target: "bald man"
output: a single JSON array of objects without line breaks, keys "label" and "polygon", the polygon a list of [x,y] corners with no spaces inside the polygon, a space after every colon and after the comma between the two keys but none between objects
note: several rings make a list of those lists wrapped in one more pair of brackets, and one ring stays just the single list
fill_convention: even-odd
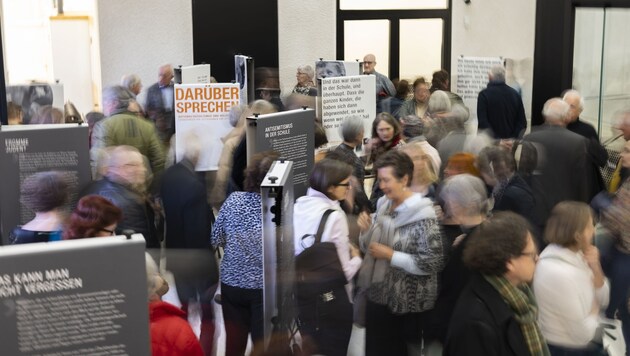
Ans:
[{"label": "bald man", "polygon": [[372,75],[376,75],[376,107],[377,113],[381,113],[380,101],[388,97],[396,96],[396,89],[391,80],[384,75],[375,71],[375,67],[377,63],[376,58],[374,54],[367,54],[363,59],[363,74]]},{"label": "bald man", "polygon": [[172,65],[165,64],[159,67],[158,76],[158,81],[148,88],[146,98],[145,109],[148,116],[156,125],[160,137],[164,142],[168,142],[175,129],[174,116],[174,85],[172,81],[174,77],[174,71]]}]

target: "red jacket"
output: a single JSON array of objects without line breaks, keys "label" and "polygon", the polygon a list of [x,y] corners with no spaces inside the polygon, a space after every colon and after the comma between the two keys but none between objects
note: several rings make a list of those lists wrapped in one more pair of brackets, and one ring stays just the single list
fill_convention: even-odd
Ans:
[{"label": "red jacket", "polygon": [[186,356],[204,356],[201,346],[196,336],[187,321],[185,312],[169,303],[159,301],[149,303],[150,315],[150,328],[152,351],[152,356],[175,356],[179,355]]}]

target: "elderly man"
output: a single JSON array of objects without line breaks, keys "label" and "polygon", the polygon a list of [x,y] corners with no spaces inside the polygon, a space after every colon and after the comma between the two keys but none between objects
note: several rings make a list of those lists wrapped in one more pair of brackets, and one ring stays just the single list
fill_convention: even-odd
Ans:
[{"label": "elderly man", "polygon": [[175,129],[174,102],[174,85],[172,81],[174,77],[174,71],[172,65],[166,64],[159,67],[158,81],[149,87],[147,91],[145,106],[144,106],[148,116],[157,126],[160,136],[164,142],[168,142]]},{"label": "elderly man", "polygon": [[164,168],[164,154],[163,147],[159,140],[154,127],[151,123],[141,118],[129,111],[130,104],[135,102],[133,95],[130,91],[121,86],[113,86],[103,89],[103,113],[107,118],[96,123],[93,130],[91,155],[94,163],[100,150],[110,146],[127,145],[135,147],[140,153],[148,158],[153,174],[159,176]]},{"label": "elderly man", "polygon": [[130,74],[122,77],[121,82],[121,86],[125,87],[126,88],[130,91],[136,96],[141,92],[142,88],[142,84],[141,80],[139,76],[135,74]]},{"label": "elderly man", "polygon": [[482,90],[478,96],[477,108],[478,126],[478,130],[490,130],[493,137],[501,139],[520,138],[526,130],[527,125],[523,103],[519,94],[512,88],[505,83],[505,70],[503,66],[494,66],[489,73],[489,82],[486,89]]},{"label": "elderly man", "polygon": [[376,76],[376,107],[377,113],[381,112],[380,104],[381,100],[386,98],[391,97],[396,95],[396,89],[391,80],[384,75],[375,71],[375,67],[377,63],[376,59],[374,54],[367,54],[363,59],[363,74],[374,75]]},{"label": "elderly man", "polygon": [[587,173],[593,163],[588,153],[588,140],[581,136],[566,129],[565,125],[570,106],[560,98],[551,98],[544,105],[542,113],[546,123],[532,130],[523,140],[533,143],[537,150],[538,162],[532,178],[532,188],[536,202],[535,206],[534,219],[537,226],[542,229],[553,207],[559,202],[568,200],[588,202],[592,194],[592,188],[589,184],[590,180]]},{"label": "elderly man", "polygon": [[146,181],[147,171],[142,154],[134,147],[123,145],[115,147],[111,147],[106,150],[105,166],[105,175],[102,179],[93,182],[82,191],[81,196],[95,194],[103,196],[123,211],[123,218],[116,228],[117,232],[128,230],[143,234],[148,248],[160,248],[153,223],[153,212],[147,204],[146,193]]},{"label": "elderly man", "polygon": [[429,86],[423,77],[416,79],[413,83],[413,97],[405,101],[402,105],[400,109],[398,117],[405,117],[410,115],[414,115],[420,118],[424,117],[428,107],[428,103],[430,96]]}]

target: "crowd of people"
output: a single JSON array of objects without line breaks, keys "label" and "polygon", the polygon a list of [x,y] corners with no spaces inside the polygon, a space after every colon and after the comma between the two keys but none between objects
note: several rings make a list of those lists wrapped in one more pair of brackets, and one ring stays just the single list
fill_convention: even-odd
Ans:
[{"label": "crowd of people", "polygon": [[[471,113],[457,94],[450,91],[448,72],[437,70],[431,79],[391,80],[375,71],[376,57],[369,53],[363,60],[364,75],[376,75],[377,113],[367,137],[361,117],[348,116],[341,122],[340,135],[343,141],[318,150],[306,195],[296,199],[293,214],[294,250],[297,257],[324,242],[337,253],[333,254],[335,278],[299,284],[295,307],[303,354],[347,355],[353,325],[365,328],[365,355],[600,355],[603,351],[600,317],[621,319],[626,344],[630,346],[630,111],[619,112],[616,123],[626,142],[611,180],[604,180],[599,169],[610,162],[594,128],[579,118],[585,101],[575,89],[547,101],[542,109],[545,123],[526,134],[527,124],[520,94],[506,84],[503,67],[491,68],[488,87],[478,94],[476,135],[467,126]],[[220,302],[226,334],[226,355],[244,355],[251,336],[252,354],[264,355],[262,211],[261,183],[279,153],[268,150],[247,158],[245,118],[255,113],[270,113],[284,109],[274,100],[256,100],[229,113],[232,130],[225,138],[218,171],[211,185],[195,169],[202,145],[194,134],[187,138],[183,158],[176,163],[172,153],[174,128],[172,66],[160,66],[158,82],[148,88],[144,106],[135,99],[143,86],[135,75],[124,76],[122,85],[106,87],[103,93],[103,115],[89,125],[94,181],[78,193],[79,199],[71,211],[63,213],[71,190],[70,178],[59,172],[42,172],[29,177],[22,183],[21,202],[35,213],[33,220],[12,230],[9,239],[13,244],[108,236],[130,231],[142,233],[146,241],[151,332],[154,355],[211,355],[215,331],[213,303]],[[164,247],[168,269],[173,272],[181,309],[160,300],[169,288],[149,255]],[[307,64],[297,69],[295,86],[288,101],[317,95],[315,70]],[[190,302],[201,306],[201,335],[195,336],[185,319]],[[319,120],[314,121],[319,136],[317,148],[328,142]],[[611,243],[594,245],[596,222],[603,228],[598,237]],[[218,287],[221,298],[213,298]]]}]

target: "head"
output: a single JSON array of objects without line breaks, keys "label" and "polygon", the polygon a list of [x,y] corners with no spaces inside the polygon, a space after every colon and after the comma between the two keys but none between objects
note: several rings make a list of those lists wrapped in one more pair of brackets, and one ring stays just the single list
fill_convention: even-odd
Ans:
[{"label": "head", "polygon": [[242,104],[237,106],[232,106],[228,115],[229,121],[231,126],[236,128],[239,124],[242,113],[247,109],[247,105]]},{"label": "head", "polygon": [[469,118],[469,111],[464,105],[456,104],[451,107],[451,111],[440,117],[442,125],[447,132],[450,132],[454,130],[464,130],[467,122]]},{"label": "head", "polygon": [[64,231],[64,239],[75,239],[95,237],[105,237],[115,235],[117,225],[122,218],[122,211],[108,200],[98,195],[88,195],[83,197],[78,201],[77,206],[70,216],[69,222]]},{"label": "head", "polygon": [[468,217],[483,217],[487,216],[492,207],[488,197],[484,182],[478,177],[467,174],[461,174],[446,179],[440,191],[440,196],[443,200],[448,214],[456,219]]},{"label": "head", "polygon": [[363,61],[363,70],[364,74],[371,74],[375,72],[376,60],[376,58],[374,54],[368,54],[364,56]]},{"label": "head", "polygon": [[315,148],[319,148],[327,144],[328,142],[327,136],[325,131],[322,125],[316,122],[314,124],[314,146]]},{"label": "head", "polygon": [[250,104],[250,109],[252,113],[257,114],[268,114],[277,112],[277,110],[276,106],[265,100],[256,100]]},{"label": "head", "polygon": [[401,134],[401,130],[399,122],[389,113],[384,112],[376,115],[376,117],[373,122],[372,129],[372,138],[378,138],[381,142],[386,143],[390,142],[397,136]]},{"label": "head", "polygon": [[70,191],[69,182],[69,178],[66,173],[55,171],[47,171],[33,174],[25,179],[20,187],[21,193],[20,201],[26,207],[35,213],[48,212],[62,207],[67,201]]},{"label": "head", "polygon": [[561,99],[569,105],[569,109],[566,120],[568,124],[575,121],[578,119],[584,108],[584,99],[578,91],[574,90],[567,90]]},{"label": "head", "polygon": [[374,169],[377,173],[379,187],[390,200],[397,200],[402,197],[411,185],[414,171],[414,164],[410,157],[406,154],[397,150],[390,150],[381,156],[374,164]]},{"label": "head", "polygon": [[454,176],[461,174],[470,174],[474,176],[479,177],[479,171],[475,165],[476,157],[474,154],[466,152],[460,152],[454,154],[450,156],[447,162],[446,166],[444,170],[444,177],[446,178]]},{"label": "head", "polygon": [[479,226],[470,236],[463,253],[463,262],[471,269],[488,276],[502,276],[507,278],[512,284],[516,286],[531,282],[533,277],[538,256],[538,250],[533,240],[529,223],[521,216],[512,212],[498,212]]},{"label": "head", "polygon": [[594,233],[593,212],[589,205],[581,202],[571,201],[564,201],[557,204],[552,210],[545,227],[544,238],[548,243],[552,243],[576,251],[585,249],[592,244]]},{"label": "head", "polygon": [[160,86],[166,86],[170,85],[171,82],[174,77],[174,72],[173,68],[171,64],[165,64],[161,66],[160,65],[158,72],[158,82]]},{"label": "head", "polygon": [[315,72],[312,66],[308,65],[302,65],[304,66],[299,66],[297,69],[296,77],[298,84],[304,86],[309,83],[312,83],[314,78]]},{"label": "head", "polygon": [[106,176],[113,181],[133,188],[138,191],[143,191],[147,181],[147,170],[143,156],[136,148],[131,146],[122,145],[115,147],[108,151]]},{"label": "head", "polygon": [[490,186],[494,187],[500,182],[506,181],[513,176],[516,168],[516,164],[514,158],[510,152],[498,146],[490,146],[483,149],[482,150],[477,158],[477,167],[483,180]]},{"label": "head", "polygon": [[18,125],[23,123],[23,115],[22,106],[18,105],[11,101],[8,101],[7,104],[8,124],[11,125]]},{"label": "head", "polygon": [[402,136],[406,139],[422,136],[424,131],[424,125],[421,119],[414,115],[409,115],[401,118],[400,123],[402,127]]},{"label": "head", "polygon": [[313,189],[318,191],[325,195],[332,200],[343,200],[350,188],[350,180],[353,170],[352,166],[342,161],[329,158],[325,158],[313,165],[313,169],[309,177],[309,186]]},{"label": "head", "polygon": [[122,86],[110,86],[103,89],[102,95],[103,105],[103,114],[107,117],[120,112],[127,111],[131,102],[135,100],[135,96],[129,90]]},{"label": "head", "polygon": [[569,112],[569,105],[560,98],[551,98],[545,102],[543,107],[542,114],[545,119],[545,123],[550,125],[559,126],[565,126],[567,121],[567,116]]},{"label": "head", "polygon": [[630,140],[630,108],[616,113],[613,127],[621,131],[625,140],[628,141]]},{"label": "head", "polygon": [[430,114],[435,114],[446,113],[451,111],[451,103],[449,97],[444,91],[438,90],[432,93],[429,99],[428,103],[428,107],[427,109]]},{"label": "head", "polygon": [[413,86],[413,92],[414,98],[417,102],[422,103],[427,103],[431,94],[430,95],[429,86],[424,77],[420,77],[414,81]]},{"label": "head", "polygon": [[139,76],[135,74],[129,74],[124,76],[123,76],[121,80],[121,86],[125,87],[126,88],[136,96],[140,93],[142,89],[142,85],[141,80]]},{"label": "head", "polygon": [[30,124],[61,124],[65,123],[64,115],[62,111],[49,105],[47,105],[39,108],[36,115],[33,116],[30,121]]},{"label": "head", "polygon": [[622,150],[620,154],[621,158],[621,163],[622,167],[626,168],[630,168],[630,141],[626,141]]},{"label": "head", "polygon": [[363,120],[358,116],[348,116],[343,119],[340,129],[343,141],[352,145],[357,145],[361,143],[364,135],[364,125]]},{"label": "head", "polygon": [[449,73],[445,70],[440,70],[435,72],[434,72],[432,76],[431,88],[430,89],[432,93],[437,90],[448,91],[449,89]]},{"label": "head", "polygon": [[317,61],[316,66],[317,78],[323,78],[334,77],[345,76],[346,74],[345,68],[342,62],[334,61]]},{"label": "head", "polygon": [[201,153],[203,145],[202,141],[198,134],[195,131],[191,130],[184,135],[184,153],[183,157],[191,162],[195,167],[199,160]]},{"label": "head", "polygon": [[396,91],[396,97],[402,100],[406,100],[409,94],[410,90],[410,86],[408,81],[406,80],[400,80],[395,83]]},{"label": "head", "polygon": [[245,177],[244,182],[244,190],[248,192],[254,192],[259,193],[261,184],[274,161],[280,159],[280,154],[275,151],[263,151],[265,152],[256,153],[251,159],[244,172]]},{"label": "head", "polygon": [[412,142],[404,145],[400,150],[402,152],[408,155],[411,159],[414,166],[412,184],[427,185],[438,181],[437,173],[434,169],[431,159],[426,153],[419,142]]},{"label": "head", "polygon": [[490,83],[491,82],[500,83],[505,83],[506,72],[504,67],[502,66],[493,66],[490,70],[488,74]]}]

